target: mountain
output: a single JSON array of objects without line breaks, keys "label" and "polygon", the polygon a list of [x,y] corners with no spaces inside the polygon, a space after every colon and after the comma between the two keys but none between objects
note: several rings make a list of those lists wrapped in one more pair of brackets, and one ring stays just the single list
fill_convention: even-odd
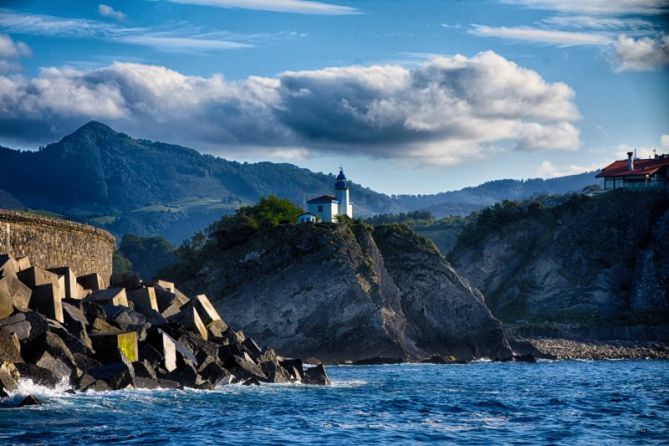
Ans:
[{"label": "mountain", "polygon": [[437,217],[444,217],[454,215],[463,216],[503,200],[521,200],[544,194],[562,194],[580,191],[584,188],[601,182],[594,177],[599,171],[548,179],[541,179],[515,180],[509,179],[490,181],[477,186],[464,188],[460,190],[424,195],[401,195],[393,196],[394,202],[401,208],[407,211],[424,210],[428,211]]},{"label": "mountain", "polygon": [[[224,214],[233,212],[239,205],[254,203],[262,196],[273,194],[290,200],[301,206],[305,197],[330,193],[335,176],[316,173],[292,165],[265,162],[250,164],[229,161],[180,146],[135,139],[115,131],[103,124],[92,121],[57,142],[34,152],[22,152],[0,147],[0,200],[14,204],[21,202],[25,207],[50,211],[102,226],[118,235],[133,233],[140,235],[162,235],[179,242]],[[361,215],[400,210],[389,197],[351,182],[351,192],[356,202],[356,212]]]},{"label": "mountain", "polygon": [[507,322],[537,325],[546,328],[554,323],[580,327],[581,336],[596,339],[669,339],[669,192],[665,190],[617,190],[590,197],[575,195],[553,207],[526,206],[510,203],[487,209],[475,220],[461,228],[457,242],[447,257],[455,267],[486,296],[486,302],[496,316]]},{"label": "mountain", "polygon": [[420,359],[436,354],[466,359],[476,357],[509,358],[511,353],[498,321],[490,314],[481,294],[459,275],[441,255],[431,242],[401,225],[377,226],[341,223],[337,224],[280,225],[259,230],[233,245],[210,241],[198,254],[187,256],[179,267],[166,273],[186,290],[204,290],[231,325],[239,327],[262,343],[271,343],[288,355],[316,356],[327,363],[380,357]]},{"label": "mountain", "polygon": [[[99,122],[91,121],[64,138],[37,151],[18,151],[0,147],[0,207],[38,210],[103,227],[118,236],[130,233],[143,236],[163,236],[177,244],[224,215],[232,213],[241,205],[255,203],[261,196],[274,195],[288,199],[302,207],[305,198],[331,193],[335,177],[283,163],[239,163],[204,154],[185,147],[133,138],[118,132]],[[426,208],[437,216],[464,215],[501,200],[523,198],[542,193],[577,191],[595,182],[592,173],[548,180],[507,180],[495,181],[457,191],[417,196],[402,195],[391,197],[350,182],[356,216],[393,213]]]}]

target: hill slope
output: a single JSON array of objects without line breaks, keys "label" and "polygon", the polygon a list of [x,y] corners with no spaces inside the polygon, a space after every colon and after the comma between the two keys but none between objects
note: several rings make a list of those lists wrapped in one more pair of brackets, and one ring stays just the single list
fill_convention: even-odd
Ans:
[{"label": "hill slope", "polygon": [[663,321],[665,336],[669,334],[669,291],[669,194],[664,190],[630,191],[617,190],[591,198],[576,196],[554,207],[524,210],[500,207],[480,218],[462,230],[457,244],[447,257],[486,297],[486,301],[494,314],[506,321],[527,320],[536,322],[551,321],[574,323],[584,322],[602,326],[614,321],[622,325],[646,324],[648,316],[655,321]]}]

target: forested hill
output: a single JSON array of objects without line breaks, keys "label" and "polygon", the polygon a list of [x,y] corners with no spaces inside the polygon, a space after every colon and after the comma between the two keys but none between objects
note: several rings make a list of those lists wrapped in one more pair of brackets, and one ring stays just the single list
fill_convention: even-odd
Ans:
[{"label": "forested hill", "polygon": [[[273,194],[287,198],[298,204],[302,202],[304,194],[317,194],[331,192],[335,176],[316,173],[292,165],[264,162],[251,164],[229,161],[180,146],[135,139],[114,131],[106,125],[92,121],[55,143],[35,152],[22,152],[0,148],[0,187],[27,206],[67,212],[77,209],[96,212],[114,210],[124,211],[157,204],[167,204],[187,199],[212,197],[229,203],[242,202],[254,203],[262,196]],[[373,213],[395,208],[389,197],[353,184],[352,193],[361,212]]]},{"label": "forested hill", "polygon": [[[180,242],[224,215],[232,213],[241,205],[256,203],[260,197],[272,195],[288,199],[302,207],[305,198],[331,193],[335,177],[284,163],[240,163],[201,153],[195,150],[175,145],[132,138],[98,122],[91,121],[63,139],[36,151],[19,151],[0,147],[0,207],[36,210],[104,227],[116,235],[130,233],[145,236],[161,235],[176,243]],[[592,173],[549,180],[505,180],[486,183],[480,186],[431,195],[413,196],[403,195],[392,197],[350,182],[356,217],[395,213],[425,208],[437,216],[464,215],[503,199],[527,198],[540,193],[560,193],[578,191],[595,181]]]}]

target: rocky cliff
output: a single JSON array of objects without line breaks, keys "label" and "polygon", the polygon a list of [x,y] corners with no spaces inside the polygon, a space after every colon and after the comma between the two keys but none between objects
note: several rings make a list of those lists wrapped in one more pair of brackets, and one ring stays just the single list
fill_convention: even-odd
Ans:
[{"label": "rocky cliff", "polygon": [[[614,191],[591,198],[578,196],[552,208],[536,208],[495,224],[481,225],[463,230],[457,245],[449,255],[449,260],[486,296],[486,300],[495,315],[508,322],[543,323],[547,321],[577,324],[582,328],[589,325],[589,337],[598,338],[596,326],[605,338],[626,338],[628,334],[634,338],[667,338],[669,285],[669,194],[662,190],[646,191]],[[627,333],[633,325],[634,332]]]},{"label": "rocky cliff", "polygon": [[241,244],[212,254],[184,286],[205,290],[233,325],[242,328],[261,343],[272,345],[290,355],[315,356],[326,362],[382,357],[421,359],[435,354],[450,355],[465,359],[476,357],[508,358],[511,354],[498,321],[491,315],[480,294],[450,266],[430,241],[401,226],[372,227],[360,224],[320,224],[316,225],[284,225],[261,230]]}]

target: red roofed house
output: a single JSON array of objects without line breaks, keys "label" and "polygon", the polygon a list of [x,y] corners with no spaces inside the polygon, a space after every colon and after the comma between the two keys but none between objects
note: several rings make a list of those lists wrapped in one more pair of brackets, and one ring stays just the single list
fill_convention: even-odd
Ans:
[{"label": "red roofed house", "polygon": [[629,188],[654,187],[669,187],[669,155],[665,154],[659,155],[656,154],[653,158],[645,159],[635,159],[632,152],[627,152],[628,159],[615,161],[603,169],[596,177],[600,178],[604,178],[604,189]]}]

